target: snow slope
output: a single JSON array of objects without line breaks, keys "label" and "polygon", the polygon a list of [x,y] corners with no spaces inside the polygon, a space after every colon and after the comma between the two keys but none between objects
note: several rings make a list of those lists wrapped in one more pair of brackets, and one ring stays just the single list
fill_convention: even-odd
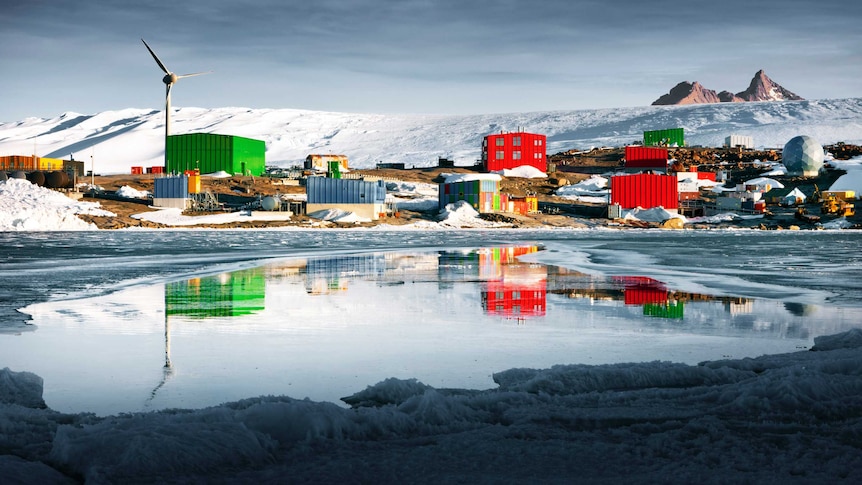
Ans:
[{"label": "snow slope", "polygon": [[180,483],[342,483],[859,483],[862,478],[859,432],[862,426],[862,329],[816,339],[812,350],[737,360],[711,361],[694,366],[664,362],[599,365],[561,365],[546,369],[515,368],[494,374],[497,388],[480,391],[434,388],[415,380],[388,379],[342,399],[353,408],[280,396],[261,396],[198,410],[169,410],[98,418],[91,414],[61,414],[44,407],[41,378],[31,373],[0,368],[0,471],[10,483],[148,483],[170,481]]},{"label": "snow slope", "polygon": [[[299,164],[309,153],[343,153],[348,155],[352,168],[371,168],[378,162],[404,162],[408,167],[436,165],[438,156],[446,156],[459,165],[471,165],[479,159],[483,136],[488,134],[519,129],[546,134],[548,138],[548,153],[599,146],[622,146],[642,139],[643,130],[684,127],[689,145],[720,146],[729,134],[751,135],[758,147],[782,147],[791,137],[802,134],[812,136],[825,145],[836,142],[862,143],[862,98],[832,100],[622,108],[595,110],[466,115],[391,115],[324,112],[290,109],[250,109],[233,107],[212,109],[178,108],[172,116],[173,133],[205,132],[235,135],[265,140],[268,164],[287,167]],[[70,155],[101,174],[128,173],[131,166],[163,165],[164,112],[150,109],[125,109],[88,115],[68,112],[51,119],[32,118],[0,124],[0,155],[29,155],[35,150],[38,156],[67,159]]]},{"label": "snow slope", "polygon": [[96,226],[77,217],[78,214],[113,217],[114,213],[101,209],[97,202],[86,202],[76,201],[59,192],[35,185],[26,180],[10,179],[0,183],[0,231],[54,231],[95,230]]}]

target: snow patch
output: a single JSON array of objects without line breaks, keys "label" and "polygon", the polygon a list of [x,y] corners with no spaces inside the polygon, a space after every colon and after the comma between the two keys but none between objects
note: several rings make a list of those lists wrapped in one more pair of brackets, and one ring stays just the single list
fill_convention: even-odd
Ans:
[{"label": "snow patch", "polygon": [[97,229],[95,224],[88,223],[77,217],[77,215],[86,215],[108,217],[116,217],[114,213],[101,209],[98,203],[76,201],[59,192],[35,185],[26,180],[18,179],[9,179],[0,183],[0,231],[73,231]]},{"label": "snow patch", "polygon": [[144,191],[136,189],[126,185],[121,187],[115,193],[117,196],[134,199],[147,199],[150,195],[148,191]]},{"label": "snow patch", "polygon": [[547,178],[547,174],[532,166],[525,165],[509,169],[505,169],[497,171],[492,171],[491,173],[502,175],[503,177],[514,178]]}]

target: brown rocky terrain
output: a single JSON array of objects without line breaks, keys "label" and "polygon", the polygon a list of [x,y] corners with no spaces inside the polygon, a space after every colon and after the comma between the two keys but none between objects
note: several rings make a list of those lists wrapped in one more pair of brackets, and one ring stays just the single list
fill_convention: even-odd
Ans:
[{"label": "brown rocky terrain", "polygon": [[[536,194],[543,213],[524,216],[509,214],[495,214],[483,215],[486,219],[510,223],[514,227],[534,228],[549,227],[587,227],[614,224],[602,216],[603,207],[576,203],[554,195],[558,187],[579,182],[595,174],[611,171],[623,166],[624,148],[608,148],[583,152],[573,150],[548,156],[552,172],[545,179],[503,178],[501,191],[515,195]],[[669,155],[677,161],[676,170],[688,170],[692,166],[698,166],[701,171],[724,170],[730,172],[732,179],[741,181],[759,176],[763,169],[755,161],[779,161],[782,154],[774,150],[767,151],[687,147],[670,149]],[[264,177],[238,177],[223,179],[210,179],[203,177],[202,188],[218,195],[220,200],[251,201],[265,195],[293,193],[304,193],[305,187],[279,184],[279,179]],[[116,217],[79,216],[103,229],[115,229],[129,227],[159,228],[164,226],[132,218],[131,215],[152,210],[145,201],[98,199],[86,199],[98,201],[106,210],[116,213]],[[438,183],[442,180],[441,173],[472,173],[474,168],[434,168],[353,170],[359,174],[409,182]],[[95,177],[95,184],[108,191],[114,191],[125,185],[140,190],[153,191],[153,175],[112,175]],[[311,218],[296,214],[288,221],[262,221],[212,225],[203,224],[195,227],[228,228],[301,227],[308,227]],[[421,212],[401,210],[397,217],[390,217],[359,226],[371,226],[383,223],[393,225],[409,224],[418,220],[434,220],[437,211]],[[792,212],[752,223],[753,228],[762,225],[764,229],[785,228],[795,224]],[[839,159],[845,159],[862,154],[862,146],[840,144],[824,147]],[[794,184],[815,184],[818,180],[792,180]],[[831,182],[819,181],[824,188]],[[657,224],[642,224],[653,228]]]},{"label": "brown rocky terrain", "polygon": [[[202,177],[202,190],[218,194],[219,201],[250,202],[261,196],[280,194],[305,193],[305,187],[279,184],[280,179],[265,177],[236,177],[224,179],[210,179]],[[103,198],[92,199],[85,193],[85,199],[99,202],[104,209],[115,213],[116,217],[79,216],[102,229],[116,229],[128,227],[165,228],[163,225],[131,218],[132,215],[152,210],[144,201],[115,200]],[[558,187],[584,179],[587,175],[562,173],[545,179],[505,178],[501,185],[503,192],[515,195],[536,194],[540,201],[561,204],[570,202],[552,194]],[[473,169],[460,167],[450,168],[421,168],[401,170],[393,169],[353,170],[358,174],[408,182],[438,183],[442,180],[441,173],[475,173]],[[525,216],[510,214],[486,215],[487,220],[507,222],[516,227],[568,226],[581,227],[584,223],[565,215],[556,213]],[[113,192],[124,186],[152,192],[154,184],[152,174],[138,175],[121,175],[95,176],[94,183],[108,192]],[[260,221],[214,225],[204,224],[194,227],[227,228],[307,227],[311,219],[303,215],[295,215],[288,221]],[[376,222],[359,224],[359,226],[371,226],[383,223],[393,225],[407,224],[423,219],[432,220],[436,214],[401,210],[397,217],[389,217]]]},{"label": "brown rocky terrain", "polygon": [[721,102],[721,100],[715,91],[703,87],[700,83],[696,82],[691,83],[687,81],[683,81],[670,90],[669,93],[662,96],[652,103],[654,105],[677,105],[694,104],[717,103]]}]

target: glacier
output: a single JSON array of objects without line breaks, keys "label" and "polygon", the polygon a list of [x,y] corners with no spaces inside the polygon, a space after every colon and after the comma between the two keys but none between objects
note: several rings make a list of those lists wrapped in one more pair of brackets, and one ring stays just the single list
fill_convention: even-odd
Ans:
[{"label": "glacier", "polygon": [[[726,136],[733,134],[752,136],[757,148],[780,148],[795,135],[808,135],[825,145],[840,142],[862,144],[862,97],[846,99],[617,108],[590,110],[458,115],[387,114],[347,113],[286,109],[253,109],[234,107],[208,109],[189,107],[175,108],[171,115],[174,134],[200,132],[233,135],[265,140],[267,165],[285,167],[299,165],[310,153],[335,153],[348,155],[352,168],[374,168],[378,162],[403,163],[408,167],[436,166],[438,157],[453,159],[458,166],[471,166],[480,158],[482,140],[485,135],[502,131],[527,131],[548,135],[548,153],[604,146],[623,146],[642,139],[645,130],[681,127],[685,129],[687,143],[692,146],[721,146]],[[130,108],[93,114],[64,113],[54,118],[27,118],[21,121],[0,123],[0,155],[30,155],[67,159],[71,156],[99,174],[129,173],[130,167],[163,165],[165,116],[162,110]]]}]

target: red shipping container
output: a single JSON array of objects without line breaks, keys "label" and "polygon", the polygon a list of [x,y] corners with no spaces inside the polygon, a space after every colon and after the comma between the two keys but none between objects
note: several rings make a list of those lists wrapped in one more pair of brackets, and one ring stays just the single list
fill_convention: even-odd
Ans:
[{"label": "red shipping container", "polygon": [[142,166],[132,166],[131,169],[131,174],[134,175],[140,175],[144,173],[144,170]]},{"label": "red shipping container", "polygon": [[638,207],[646,209],[661,207],[668,209],[679,209],[679,198],[677,188],[677,177],[672,175],[642,174],[611,176],[611,199],[610,203],[619,205],[621,209],[632,209]]},{"label": "red shipping container", "polygon": [[716,180],[716,173],[714,172],[698,172],[698,179],[701,180],[709,180],[715,182]]},{"label": "red shipping container", "polygon": [[164,166],[152,166],[147,169],[147,173],[157,174],[161,174],[164,173]]},{"label": "red shipping container", "polygon": [[650,168],[657,169],[666,170],[668,162],[668,150],[664,148],[633,146],[626,146],[625,149],[626,168],[642,168],[646,169]]}]

